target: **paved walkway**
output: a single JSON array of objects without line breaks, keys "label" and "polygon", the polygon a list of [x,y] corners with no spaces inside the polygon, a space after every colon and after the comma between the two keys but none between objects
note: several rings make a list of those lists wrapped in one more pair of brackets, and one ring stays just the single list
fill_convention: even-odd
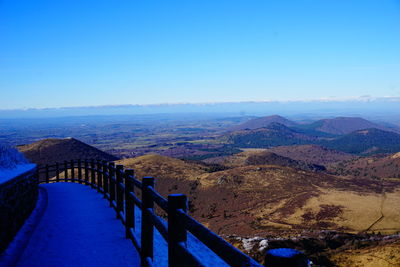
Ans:
[{"label": "paved walkway", "polygon": [[125,239],[125,232],[122,223],[116,219],[114,210],[110,208],[107,201],[93,189],[83,185],[71,183],[53,183],[53,184],[40,185],[48,191],[48,203],[45,211],[18,263],[17,266],[36,267],[47,267],[52,266],[56,267],[103,266],[139,266],[139,256],[130,240]]}]

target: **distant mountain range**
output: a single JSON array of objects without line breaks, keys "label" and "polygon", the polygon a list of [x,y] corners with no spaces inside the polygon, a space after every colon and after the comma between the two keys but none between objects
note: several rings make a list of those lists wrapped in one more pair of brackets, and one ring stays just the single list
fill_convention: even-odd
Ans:
[{"label": "distant mountain range", "polygon": [[316,130],[317,131],[328,133],[336,135],[341,135],[350,133],[358,130],[374,128],[387,131],[392,131],[394,130],[375,123],[369,121],[359,117],[336,117],[338,118],[320,120],[308,125],[302,125],[303,128]]},{"label": "distant mountain range", "polygon": [[318,145],[348,153],[367,155],[377,153],[392,153],[400,151],[400,135],[397,128],[389,128],[369,121],[362,118],[352,117],[340,117],[332,119],[323,119],[310,124],[298,124],[279,116],[274,116],[252,119],[237,126],[229,128],[232,131],[225,136],[226,140],[235,147],[246,148],[267,148],[279,146],[298,145],[313,144]]},{"label": "distant mountain range", "polygon": [[313,131],[326,133],[334,135],[341,135],[350,133],[354,131],[365,129],[374,128],[386,131],[396,131],[400,132],[400,128],[389,128],[385,126],[375,123],[359,117],[338,117],[330,119],[322,119],[309,124],[300,124],[290,120],[278,115],[269,116],[251,119],[247,121],[236,126],[230,128],[229,131],[252,130],[262,128],[267,128],[274,123],[278,123],[288,127],[296,128],[298,131],[305,130],[313,130]]}]

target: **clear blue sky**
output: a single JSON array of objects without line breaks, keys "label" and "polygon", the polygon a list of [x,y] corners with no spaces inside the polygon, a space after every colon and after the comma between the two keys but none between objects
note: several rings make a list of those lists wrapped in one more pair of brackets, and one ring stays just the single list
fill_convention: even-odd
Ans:
[{"label": "clear blue sky", "polygon": [[133,1],[109,1],[59,0],[39,1],[0,0],[0,109],[31,107],[49,107],[126,104],[239,101],[288,100],[329,98],[347,98],[365,95],[378,96],[400,96],[400,0],[326,0],[304,1],[231,0]]}]

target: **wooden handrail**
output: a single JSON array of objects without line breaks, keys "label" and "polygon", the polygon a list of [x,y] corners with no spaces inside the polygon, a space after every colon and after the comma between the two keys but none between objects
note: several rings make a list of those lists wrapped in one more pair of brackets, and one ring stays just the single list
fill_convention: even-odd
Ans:
[{"label": "wooden handrail", "polygon": [[[124,169],[123,165],[116,165],[112,162],[79,159],[64,162],[64,164],[56,163],[52,165],[47,165],[37,168],[38,183],[67,182],[76,182],[91,186],[95,190],[104,195],[116,212],[117,217],[125,227],[126,238],[130,239],[141,256],[141,267],[153,266],[154,226],[168,244],[168,266],[175,267],[204,266],[201,259],[194,255],[187,247],[187,231],[192,234],[230,266],[262,266],[254,260],[218,236],[186,213],[188,203],[186,195],[180,194],[173,194],[168,196],[168,200],[163,197],[154,189],[155,179],[151,177],[144,177],[142,181],[137,180],[132,169]],[[142,222],[140,244],[135,231],[135,205],[141,209]],[[154,203],[168,214],[168,224],[154,212]],[[134,188],[141,190],[141,201],[136,197]],[[78,169],[78,177],[75,177],[75,169]],[[64,179],[59,177],[64,171]]]}]

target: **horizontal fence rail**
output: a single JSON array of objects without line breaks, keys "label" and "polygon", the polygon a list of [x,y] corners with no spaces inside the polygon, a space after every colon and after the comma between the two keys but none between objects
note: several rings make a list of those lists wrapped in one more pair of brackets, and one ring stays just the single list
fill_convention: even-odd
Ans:
[{"label": "horizontal fence rail", "polygon": [[[187,244],[188,231],[230,266],[262,266],[245,254],[211,231],[187,214],[188,200],[184,194],[170,194],[166,200],[155,189],[155,179],[151,177],[143,177],[141,181],[137,180],[133,169],[124,169],[124,166],[102,160],[83,160],[79,159],[37,167],[37,178],[39,183],[68,182],[75,182],[90,186],[101,194],[109,201],[109,205],[115,210],[116,216],[124,225],[126,238],[130,239],[141,256],[141,267],[154,266],[154,229],[155,227],[168,244],[168,266],[174,267],[205,266],[202,260],[189,250]],[[135,216],[135,206],[141,210],[141,235],[139,239],[136,233]],[[154,203],[168,215],[168,223],[155,213]],[[140,192],[141,200],[136,196],[135,189]]]}]

